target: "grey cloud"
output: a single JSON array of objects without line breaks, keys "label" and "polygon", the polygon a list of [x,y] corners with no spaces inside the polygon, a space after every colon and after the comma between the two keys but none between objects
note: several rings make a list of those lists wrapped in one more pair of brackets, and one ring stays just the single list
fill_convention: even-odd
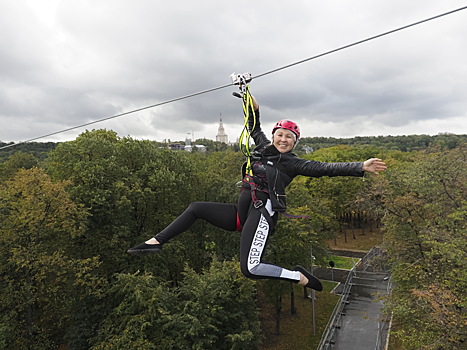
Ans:
[{"label": "grey cloud", "polygon": [[[283,4],[263,0],[252,2],[240,0],[234,4],[211,0],[179,3],[143,0],[136,3],[113,1],[51,2],[33,5],[23,0],[0,4],[0,122],[10,127],[0,129],[0,140],[19,140],[36,136],[47,129],[65,128],[154,104],[229,83],[229,73],[248,71],[256,75],[384,31],[461,6],[460,0],[447,4],[417,0],[409,4],[400,0],[386,4],[365,0],[356,5],[341,1],[332,4],[300,1]],[[447,121],[465,114],[467,100],[465,82],[467,74],[463,42],[467,29],[464,13],[458,13],[450,17],[287,69],[252,81],[252,91],[259,99],[266,124],[282,116],[319,123],[347,123],[353,120],[373,120],[398,132],[405,132],[404,127],[419,121],[440,119]],[[167,136],[184,133],[183,129],[203,130],[204,125],[218,123],[220,112],[225,123],[241,126],[241,104],[231,94],[237,87],[222,90],[144,111],[123,118],[117,122],[96,124],[95,128],[115,125],[124,130],[126,125],[138,138],[147,129]],[[141,127],[129,127],[136,119]],[[26,130],[22,126],[26,119],[30,127]]]}]

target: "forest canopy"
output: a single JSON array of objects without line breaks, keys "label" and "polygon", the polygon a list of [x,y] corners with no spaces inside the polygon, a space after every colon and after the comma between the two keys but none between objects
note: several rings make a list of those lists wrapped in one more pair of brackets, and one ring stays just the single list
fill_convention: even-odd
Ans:
[{"label": "forest canopy", "polygon": [[[0,151],[0,274],[3,282],[0,286],[0,349],[51,349],[65,346],[70,349],[136,348],[141,349],[257,349],[261,343],[260,320],[256,305],[258,293],[270,293],[271,299],[289,290],[284,282],[276,282],[277,288],[264,288],[265,284],[248,280],[241,275],[238,264],[239,233],[225,232],[200,221],[164,248],[164,254],[139,258],[126,254],[127,249],[155,234],[181,213],[191,201],[236,202],[243,155],[234,148],[209,145],[207,153],[172,151],[157,142],[121,137],[109,130],[85,131],[72,141],[55,144],[30,143]],[[360,223],[381,227],[384,234],[383,247],[391,257],[394,287],[386,308],[394,314],[395,333],[408,349],[457,349],[466,342],[467,234],[467,149],[465,135],[442,135],[432,136],[356,138],[347,140],[327,138],[304,138],[299,145],[312,147],[314,152],[298,149],[304,158],[326,162],[359,161],[372,157],[383,158],[390,168],[382,175],[359,178],[296,178],[289,187],[290,214],[309,215],[310,220],[294,222],[282,218],[270,243],[268,259],[290,268],[309,260],[309,242],[313,241],[317,263],[326,263],[330,254],[327,242],[335,236],[341,225]]]}]

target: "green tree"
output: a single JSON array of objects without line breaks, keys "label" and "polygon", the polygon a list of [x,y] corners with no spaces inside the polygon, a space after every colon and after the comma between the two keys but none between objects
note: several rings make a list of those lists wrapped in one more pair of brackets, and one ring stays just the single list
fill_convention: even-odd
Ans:
[{"label": "green tree", "polygon": [[11,155],[5,163],[0,163],[0,180],[4,180],[10,177],[17,171],[20,169],[29,169],[38,165],[37,159],[32,155],[20,151]]},{"label": "green tree", "polygon": [[[195,162],[196,171],[198,174],[199,190],[195,200],[227,203],[236,203],[239,195],[240,189],[237,184],[241,179],[241,168],[244,158],[240,153],[227,150],[223,152],[215,152],[205,155],[192,155]],[[199,221],[191,231],[194,235],[193,240],[199,239],[198,237],[205,237],[202,249],[209,255],[214,255],[223,260],[229,260],[234,257],[238,257],[240,235],[237,233],[227,232],[211,225],[205,222]]]},{"label": "green tree", "polygon": [[169,287],[150,274],[119,274],[111,291],[115,305],[100,329],[92,349],[126,349],[130,348],[163,350],[168,349],[255,349],[259,342],[259,322],[254,300],[255,292],[254,283],[244,278],[239,271],[238,263],[214,261],[210,268],[205,270],[200,274],[189,268],[184,271],[184,278],[179,287]]},{"label": "green tree", "polygon": [[414,161],[398,167],[396,171],[389,171],[385,180],[383,198],[388,214],[384,217],[386,243],[393,262],[393,277],[395,284],[390,300],[389,309],[393,311],[396,328],[395,334],[401,339],[407,349],[458,349],[466,342],[467,322],[465,311],[467,300],[465,291],[467,287],[467,255],[466,251],[467,235],[467,205],[466,201],[467,167],[464,146],[450,151],[427,153],[420,153]]},{"label": "green tree", "polygon": [[[155,144],[149,141],[138,141],[127,137],[121,138],[111,131],[97,130],[84,132],[76,140],[60,144],[48,157],[47,170],[55,180],[68,180],[67,188],[75,202],[87,208],[90,213],[84,235],[74,238],[73,243],[79,256],[83,258],[99,257],[102,262],[98,275],[113,283],[113,274],[140,270],[152,271],[163,279],[177,283],[181,278],[181,274],[186,263],[200,270],[208,261],[203,252],[203,235],[188,234],[174,240],[164,251],[164,258],[154,256],[143,259],[131,257],[125,252],[128,248],[147,239],[164,228],[186,208],[187,204],[200,195],[198,173],[190,154],[159,149]],[[68,336],[72,348],[89,348],[88,340],[94,336],[95,329],[109,311],[108,304],[91,297],[83,300],[74,314],[73,326]]]},{"label": "green tree", "polygon": [[[364,221],[363,215],[368,212],[360,210],[357,200],[357,195],[368,190],[371,181],[362,181],[362,178],[348,177],[323,177],[321,178],[311,178],[307,179],[306,184],[308,190],[312,195],[315,202],[319,203],[322,207],[326,206],[328,213],[331,213],[331,228],[339,227],[343,223],[348,224],[353,231],[355,224],[357,220]],[[360,162],[373,157],[384,158],[382,151],[373,147],[357,147],[353,148],[346,146],[332,147],[334,148],[323,149],[311,155],[305,156],[309,159],[326,162]],[[347,239],[346,232],[344,232],[346,240]]]},{"label": "green tree", "polygon": [[[108,276],[115,272],[128,270],[129,257],[125,253],[126,249],[160,231],[184,210],[186,206],[198,192],[197,174],[188,154],[159,149],[149,141],[139,141],[128,138],[120,138],[113,131],[96,130],[83,133],[76,140],[59,145],[49,156],[48,171],[56,179],[65,179],[70,181],[69,190],[74,200],[88,208],[90,213],[87,233],[77,243],[83,256],[101,256],[103,261],[103,274]],[[167,253],[171,255],[170,248]],[[189,254],[196,252],[185,252]]]},{"label": "green tree", "polygon": [[171,328],[183,325],[181,331],[176,331],[177,337],[177,344],[187,344],[186,349],[255,349],[259,342],[259,327],[258,314],[255,303],[255,296],[256,290],[254,282],[245,278],[241,273],[238,262],[226,261],[221,262],[216,259],[200,275],[190,268],[186,270],[184,279],[179,291],[183,307],[167,327]]},{"label": "green tree", "polygon": [[28,170],[20,170],[10,179],[0,184],[0,246],[2,253],[0,257],[0,273],[2,280],[0,287],[0,304],[2,308],[2,316],[0,320],[0,343],[7,349],[48,349],[53,348],[64,342],[63,333],[69,323],[71,310],[76,299],[87,294],[101,295],[102,281],[93,274],[100,262],[96,259],[80,259],[73,256],[72,239],[83,234],[85,229],[86,210],[72,202],[64,188],[65,183],[54,183],[41,169],[32,168]]},{"label": "green tree", "polygon": [[[43,142],[45,143],[37,142],[25,142],[27,143],[17,144],[4,149],[0,149],[0,163],[6,161],[15,153],[20,152],[26,154],[28,154],[41,161],[46,158],[49,151],[56,147],[57,144],[52,142]],[[0,141],[0,147],[9,145],[13,145],[14,143],[5,144]]]}]

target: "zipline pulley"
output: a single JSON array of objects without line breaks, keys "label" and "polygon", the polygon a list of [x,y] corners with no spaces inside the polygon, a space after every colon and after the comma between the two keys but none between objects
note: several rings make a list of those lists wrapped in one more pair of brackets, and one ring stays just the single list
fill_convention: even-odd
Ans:
[{"label": "zipline pulley", "polygon": [[240,87],[245,86],[252,80],[252,76],[251,73],[246,73],[240,74],[232,73],[230,76],[233,85],[239,85]]}]

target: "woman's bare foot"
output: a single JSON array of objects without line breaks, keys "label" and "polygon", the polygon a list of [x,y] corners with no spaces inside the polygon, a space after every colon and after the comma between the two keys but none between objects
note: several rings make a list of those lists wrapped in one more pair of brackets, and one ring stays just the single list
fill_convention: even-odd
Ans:
[{"label": "woman's bare foot", "polygon": [[309,281],[307,277],[305,276],[300,272],[300,281],[297,283],[302,286],[306,286],[307,285]]},{"label": "woman's bare foot", "polygon": [[130,254],[135,255],[156,254],[161,252],[162,248],[162,244],[159,243],[157,239],[153,238],[152,238],[143,243],[138,245],[134,247],[129,249],[127,252]]},{"label": "woman's bare foot", "polygon": [[150,239],[145,242],[147,244],[160,244],[157,239],[153,237],[153,238]]},{"label": "woman's bare foot", "polygon": [[310,288],[318,291],[322,291],[323,289],[322,283],[319,280],[319,279],[314,276],[307,270],[302,266],[298,264],[295,268],[295,271],[299,271],[300,273],[300,280],[298,284],[303,285],[308,288]]}]

